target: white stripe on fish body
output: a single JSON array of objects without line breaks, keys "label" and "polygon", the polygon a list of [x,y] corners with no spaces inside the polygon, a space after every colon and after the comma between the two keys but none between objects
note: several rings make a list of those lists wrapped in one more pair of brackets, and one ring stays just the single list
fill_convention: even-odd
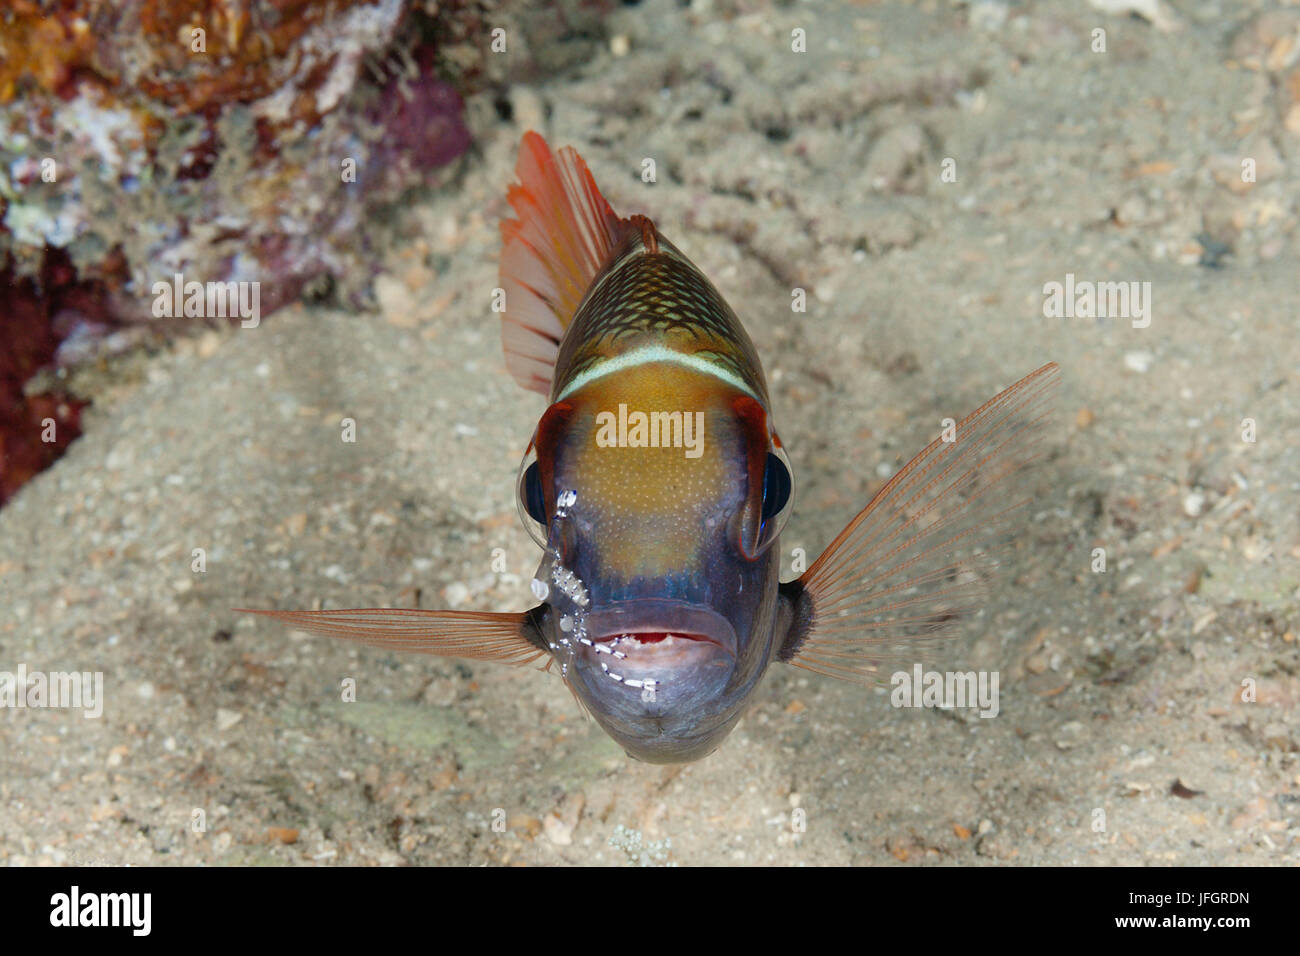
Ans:
[{"label": "white stripe on fish body", "polygon": [[762,398],[745,382],[731,370],[702,356],[676,351],[657,343],[640,347],[618,355],[603,359],[574,376],[555,400],[560,401],[575,391],[598,379],[610,374],[649,363],[666,362],[683,366],[718,378],[762,402]]}]

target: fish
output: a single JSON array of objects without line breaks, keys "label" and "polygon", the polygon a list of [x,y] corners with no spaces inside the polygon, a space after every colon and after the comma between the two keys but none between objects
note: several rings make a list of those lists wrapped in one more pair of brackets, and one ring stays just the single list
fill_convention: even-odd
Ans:
[{"label": "fish", "polygon": [[644,215],[619,216],[600,192],[584,159],[570,146],[554,152],[539,133],[525,133],[506,200],[514,216],[502,219],[498,287],[505,366],[518,384],[548,400],[519,467],[515,496],[522,521],[544,553],[530,588],[537,603],[521,613],[390,608],[255,611],[299,630],[377,647],[506,664],[553,667],[583,709],[635,760],[672,764],[696,761],[715,751],[738,724],[772,666],[785,665],[864,685],[884,683],[985,607],[996,572],[1023,536],[1024,513],[1034,499],[1019,478],[1041,461],[1060,370],[1050,361],[948,427],[886,482],[803,574],[782,582],[780,539],[795,505],[792,462],[778,433],[761,359],[738,317],[709,279]]}]

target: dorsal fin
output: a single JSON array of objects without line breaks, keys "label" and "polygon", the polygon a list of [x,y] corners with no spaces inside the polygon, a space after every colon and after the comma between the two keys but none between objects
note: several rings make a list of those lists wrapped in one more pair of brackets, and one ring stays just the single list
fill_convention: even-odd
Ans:
[{"label": "dorsal fin", "polygon": [[499,270],[500,284],[506,295],[501,329],[507,368],[521,386],[548,395],[561,339],[593,281],[630,230],[642,230],[641,217],[620,219],[600,193],[583,158],[570,146],[553,153],[541,135],[531,131],[524,133],[515,172],[517,183],[510,186],[506,197],[517,218],[501,221],[502,245]]}]

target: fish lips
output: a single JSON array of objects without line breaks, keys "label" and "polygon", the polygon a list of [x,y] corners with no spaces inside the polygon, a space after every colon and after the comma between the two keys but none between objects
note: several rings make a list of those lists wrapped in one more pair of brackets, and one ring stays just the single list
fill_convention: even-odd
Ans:
[{"label": "fish lips", "polygon": [[583,646],[584,658],[633,679],[654,679],[657,674],[666,676],[686,668],[729,668],[734,665],[738,649],[738,639],[734,628],[726,618],[707,606],[667,599],[634,599],[598,608],[588,613],[585,619],[586,634],[593,646]]}]

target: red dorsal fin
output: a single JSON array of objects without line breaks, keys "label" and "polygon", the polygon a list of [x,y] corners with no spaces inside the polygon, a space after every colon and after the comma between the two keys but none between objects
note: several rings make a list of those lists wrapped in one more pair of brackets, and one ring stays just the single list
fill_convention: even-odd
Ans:
[{"label": "red dorsal fin", "polygon": [[499,269],[500,283],[505,292],[502,334],[507,368],[521,386],[548,395],[561,339],[591,284],[630,229],[641,229],[640,220],[620,219],[600,193],[583,158],[570,146],[553,153],[541,135],[529,130],[523,137],[515,172],[517,183],[510,186],[506,197],[518,218],[501,221],[503,244]]}]

